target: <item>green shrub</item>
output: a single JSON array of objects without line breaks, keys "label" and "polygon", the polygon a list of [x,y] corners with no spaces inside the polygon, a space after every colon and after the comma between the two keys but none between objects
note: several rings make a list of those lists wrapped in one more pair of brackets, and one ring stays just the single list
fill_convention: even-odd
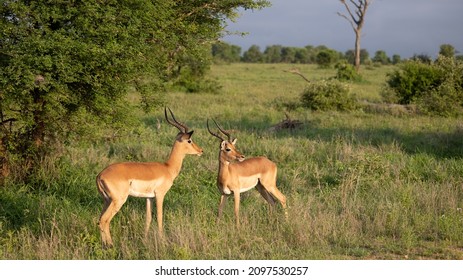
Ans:
[{"label": "green shrub", "polygon": [[316,56],[316,63],[322,68],[330,68],[334,62],[338,59],[339,56],[337,52],[333,50],[327,49],[325,50],[321,50]]},{"label": "green shrub", "polygon": [[301,96],[301,100],[302,106],[314,110],[320,110],[324,111],[329,110],[349,111],[357,108],[358,106],[356,99],[351,94],[348,86],[336,80],[320,80],[322,81],[311,82],[304,90]]},{"label": "green shrub", "polygon": [[387,85],[396,95],[397,99],[400,104],[409,104],[413,103],[427,91],[437,87],[442,82],[445,73],[429,64],[418,61],[411,61],[401,64],[397,70],[390,74],[388,74]]},{"label": "green shrub", "polygon": [[335,77],[337,80],[344,81],[360,81],[361,79],[361,75],[357,73],[353,65],[346,62],[341,62],[337,64],[336,64],[335,68],[337,69],[337,73]]},{"label": "green shrub", "polygon": [[449,116],[454,116],[460,114],[462,111],[463,91],[455,87],[451,81],[446,80],[440,85],[436,88],[430,90],[426,92],[418,101],[418,106],[421,112],[432,115]]},{"label": "green shrub", "polygon": [[396,102],[402,104],[417,104],[421,112],[432,115],[450,116],[460,114],[463,110],[463,63],[453,58],[440,56],[434,63],[424,63],[416,60],[407,62],[400,65],[399,69],[388,75],[388,78],[386,86],[382,93],[383,99],[387,102]]}]

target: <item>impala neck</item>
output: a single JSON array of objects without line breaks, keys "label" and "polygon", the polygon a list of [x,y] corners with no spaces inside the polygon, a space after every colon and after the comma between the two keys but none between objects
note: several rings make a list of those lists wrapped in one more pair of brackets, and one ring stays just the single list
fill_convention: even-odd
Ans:
[{"label": "impala neck", "polygon": [[230,164],[230,161],[227,160],[223,154],[223,153],[221,150],[219,153],[219,177],[222,173],[223,175],[226,171],[228,174],[228,168]]},{"label": "impala neck", "polygon": [[180,172],[182,166],[183,160],[185,157],[185,153],[182,152],[177,142],[177,140],[174,144],[170,154],[169,158],[165,163],[169,169],[171,174],[173,178],[177,177]]}]

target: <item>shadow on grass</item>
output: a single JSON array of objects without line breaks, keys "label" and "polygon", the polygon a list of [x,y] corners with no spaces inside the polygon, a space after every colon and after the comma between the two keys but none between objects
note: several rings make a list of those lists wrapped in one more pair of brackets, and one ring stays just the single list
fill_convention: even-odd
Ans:
[{"label": "shadow on grass", "polygon": [[344,126],[328,127],[323,127],[313,122],[305,123],[302,127],[290,130],[288,129],[272,132],[268,129],[273,125],[269,124],[268,120],[263,120],[259,122],[251,122],[247,120],[224,122],[223,128],[247,133],[249,134],[254,133],[262,135],[271,133],[274,137],[281,138],[302,138],[327,142],[341,140],[354,145],[360,145],[378,147],[386,145],[397,144],[405,153],[412,154],[417,154],[421,153],[428,154],[438,159],[463,158],[463,129],[456,128],[450,132],[422,131],[418,132],[403,132],[396,128],[390,127],[353,128]]}]

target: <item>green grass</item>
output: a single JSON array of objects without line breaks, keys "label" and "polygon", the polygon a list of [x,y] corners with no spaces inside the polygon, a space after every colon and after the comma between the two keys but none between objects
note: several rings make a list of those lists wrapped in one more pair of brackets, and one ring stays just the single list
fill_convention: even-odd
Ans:
[{"label": "green grass", "polygon": [[[133,130],[110,141],[72,142],[62,148],[61,155],[44,161],[41,173],[30,182],[22,184],[9,180],[0,191],[0,259],[463,259],[463,127],[461,118],[442,118],[414,115],[356,112],[311,112],[299,108],[290,112],[292,118],[301,120],[304,124],[299,130],[273,132],[268,129],[286,117],[278,104],[286,100],[297,101],[305,85],[301,78],[287,72],[293,65],[234,64],[213,66],[210,77],[219,81],[223,87],[220,93],[187,94],[174,91],[167,96],[168,105],[179,119],[195,130],[194,139],[205,151],[202,157],[187,157],[180,175],[167,195],[164,204],[166,239],[161,239],[157,234],[155,220],[147,240],[143,238],[145,200],[131,197],[113,220],[111,226],[115,247],[110,250],[102,250],[97,222],[103,204],[94,182],[99,171],[112,162],[129,160],[148,161],[164,161],[167,157],[177,130],[164,122],[162,109],[146,116],[140,111],[133,112],[141,122]],[[206,132],[206,118],[214,118],[238,138],[237,148],[247,156],[266,155],[279,166],[278,186],[288,199],[290,219],[286,222],[280,206],[269,216],[268,207],[255,190],[242,195],[241,210],[242,229],[238,231],[234,228],[233,203],[229,200],[222,221],[216,222],[219,194],[216,186],[218,141]],[[375,102],[380,100],[379,93],[386,74],[393,68],[383,67],[363,70],[364,82],[350,85],[360,99]],[[308,65],[298,65],[301,72],[312,80],[333,77],[336,70],[324,70]],[[162,120],[160,129],[155,128],[158,120]]]}]

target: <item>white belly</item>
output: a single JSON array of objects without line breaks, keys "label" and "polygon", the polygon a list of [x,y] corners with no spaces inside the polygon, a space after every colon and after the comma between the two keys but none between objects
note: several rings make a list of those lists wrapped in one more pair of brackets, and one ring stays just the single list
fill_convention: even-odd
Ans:
[{"label": "white belly", "polygon": [[130,196],[151,198],[155,197],[155,188],[160,185],[161,181],[159,180],[143,181],[134,179],[129,181],[130,185],[129,190],[129,194]]},{"label": "white belly", "polygon": [[[258,183],[259,181],[257,176],[252,176],[254,177],[240,177],[238,183],[239,181],[239,187],[240,193],[243,193],[250,190],[255,187]],[[224,187],[223,188],[223,193],[229,195],[233,192],[226,186]]]}]

